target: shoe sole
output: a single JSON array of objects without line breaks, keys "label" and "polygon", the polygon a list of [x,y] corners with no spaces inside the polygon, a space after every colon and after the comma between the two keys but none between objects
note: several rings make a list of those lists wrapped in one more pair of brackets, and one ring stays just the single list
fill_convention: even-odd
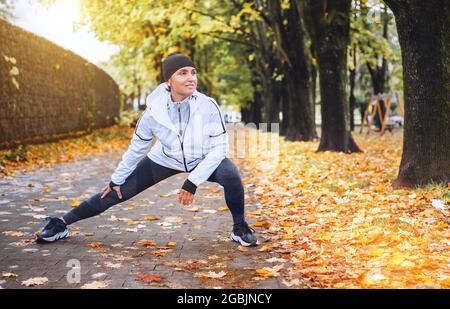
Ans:
[{"label": "shoe sole", "polygon": [[232,232],[230,236],[231,240],[235,242],[239,243],[243,246],[248,247],[253,247],[259,245],[259,241],[257,239],[256,243],[249,243],[243,240],[241,237],[236,235]]},{"label": "shoe sole", "polygon": [[61,239],[67,238],[69,231],[68,229],[63,230],[65,231],[55,234],[54,236],[45,238],[46,237],[38,237],[36,241],[39,243],[51,243]]}]

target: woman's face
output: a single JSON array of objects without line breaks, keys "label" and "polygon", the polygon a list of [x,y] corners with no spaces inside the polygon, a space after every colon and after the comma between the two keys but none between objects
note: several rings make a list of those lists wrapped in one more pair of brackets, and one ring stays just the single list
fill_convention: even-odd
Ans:
[{"label": "woman's face", "polygon": [[180,69],[175,72],[168,81],[167,83],[170,87],[172,93],[176,95],[176,97],[182,97],[184,98],[190,96],[196,89],[197,85],[197,81],[196,68],[188,66]]}]

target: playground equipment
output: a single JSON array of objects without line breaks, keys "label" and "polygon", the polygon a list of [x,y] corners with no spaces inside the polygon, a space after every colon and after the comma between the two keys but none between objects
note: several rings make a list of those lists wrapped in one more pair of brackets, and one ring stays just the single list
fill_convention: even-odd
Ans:
[{"label": "playground equipment", "polygon": [[[380,131],[380,135],[384,135],[386,128],[392,135],[392,131],[395,126],[403,126],[403,105],[400,97],[396,91],[394,94],[385,95],[383,94],[379,94],[370,98],[361,121],[360,132],[361,134],[364,129],[364,125],[367,124],[367,134],[369,134],[373,125],[376,121]],[[401,115],[396,115],[392,114],[391,107],[394,104],[398,104]]]}]

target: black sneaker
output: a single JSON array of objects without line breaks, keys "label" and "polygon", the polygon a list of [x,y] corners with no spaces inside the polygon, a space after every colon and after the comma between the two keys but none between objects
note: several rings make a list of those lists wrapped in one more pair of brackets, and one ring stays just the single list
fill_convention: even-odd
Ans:
[{"label": "black sneaker", "polygon": [[247,222],[243,221],[242,223],[234,224],[233,226],[233,230],[231,234],[231,239],[236,242],[240,243],[243,246],[257,246],[259,243],[255,235],[254,236],[255,230],[248,225]]},{"label": "black sneaker", "polygon": [[48,218],[49,222],[45,227],[41,229],[37,236],[36,243],[51,243],[56,241],[60,239],[67,238],[69,231],[66,224],[60,219],[55,217]]}]

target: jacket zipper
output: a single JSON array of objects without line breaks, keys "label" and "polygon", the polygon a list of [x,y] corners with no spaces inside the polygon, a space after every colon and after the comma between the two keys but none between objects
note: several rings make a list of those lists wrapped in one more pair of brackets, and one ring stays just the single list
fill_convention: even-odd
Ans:
[{"label": "jacket zipper", "polygon": [[[184,139],[184,135],[182,129],[182,127],[180,105],[178,106],[179,120],[179,126],[180,128],[179,133],[179,137],[178,137],[181,144],[181,148],[182,152],[184,167],[185,167],[185,171],[188,172],[188,170],[185,156],[184,149],[184,144],[183,146]],[[188,121],[189,123],[189,119],[188,117]],[[187,129],[187,124],[186,127]]]}]

